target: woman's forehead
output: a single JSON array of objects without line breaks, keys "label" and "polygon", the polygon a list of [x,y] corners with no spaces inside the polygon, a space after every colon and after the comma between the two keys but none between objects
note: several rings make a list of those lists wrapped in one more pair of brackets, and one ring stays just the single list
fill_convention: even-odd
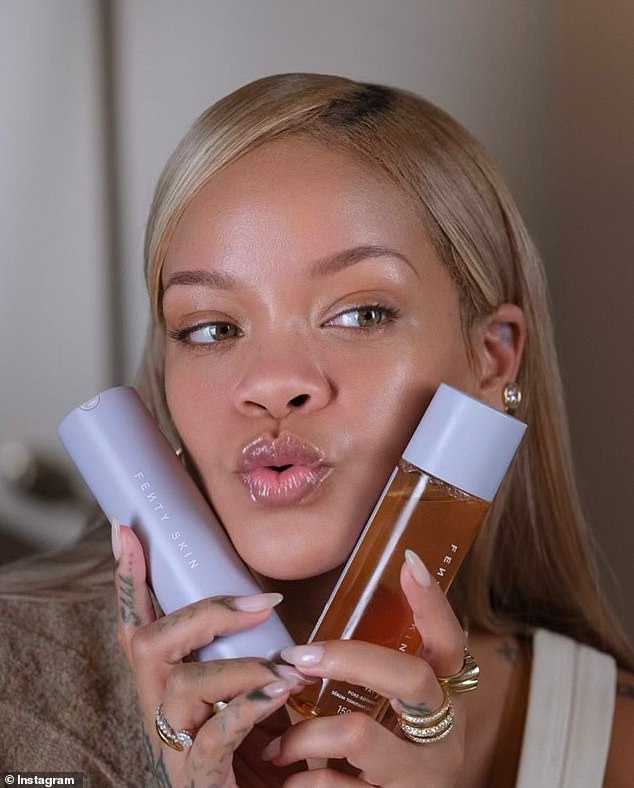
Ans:
[{"label": "woman's forehead", "polygon": [[410,197],[376,167],[375,171],[344,151],[305,138],[290,138],[269,143],[243,156],[210,178],[188,205],[175,230],[169,246],[163,273],[165,277],[182,266],[191,264],[192,258],[209,257],[216,259],[238,256],[252,257],[265,247],[269,253],[280,252],[314,260],[346,249],[361,246],[392,247],[418,245],[427,241],[427,236]]}]

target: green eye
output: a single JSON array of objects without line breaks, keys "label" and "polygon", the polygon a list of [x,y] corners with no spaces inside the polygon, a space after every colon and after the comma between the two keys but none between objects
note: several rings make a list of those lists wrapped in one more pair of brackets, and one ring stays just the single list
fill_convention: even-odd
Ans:
[{"label": "green eye", "polygon": [[344,311],[331,320],[330,324],[338,327],[364,329],[371,329],[389,321],[394,319],[397,315],[396,311],[388,307],[379,305],[364,305]]},{"label": "green eye", "polygon": [[204,347],[219,343],[225,340],[236,338],[242,335],[239,329],[234,323],[218,321],[216,322],[203,323],[194,326],[180,329],[170,329],[167,333],[170,338],[192,348],[204,349]]},{"label": "green eye", "polygon": [[238,336],[238,327],[231,323],[220,322],[206,324],[196,327],[189,332],[188,338],[191,343],[198,344],[213,343]]},{"label": "green eye", "polygon": [[384,316],[381,310],[373,307],[357,310],[358,316],[358,322],[361,327],[370,327],[381,322]]}]

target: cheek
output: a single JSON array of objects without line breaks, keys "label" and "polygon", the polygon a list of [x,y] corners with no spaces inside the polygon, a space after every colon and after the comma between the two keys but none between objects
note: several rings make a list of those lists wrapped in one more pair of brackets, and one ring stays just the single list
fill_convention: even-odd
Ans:
[{"label": "cheek", "polygon": [[395,462],[400,451],[433,392],[433,383],[426,377],[417,373],[406,360],[402,359],[383,368],[376,365],[369,371],[365,380],[354,376],[347,385],[348,418],[352,434],[364,444],[374,455],[381,453]]},{"label": "cheek", "polygon": [[165,391],[168,408],[175,426],[184,444],[192,451],[198,439],[202,440],[225,422],[228,405],[226,376],[222,374],[210,374],[209,360],[202,357],[190,359],[181,352],[167,350],[165,360]]},{"label": "cheek", "polygon": [[339,359],[340,379],[346,383],[341,389],[342,400],[347,403],[348,418],[351,429],[357,436],[364,436],[366,444],[380,450],[395,461],[411,435],[438,386],[443,382],[471,393],[475,392],[475,381],[461,334],[452,324],[439,323],[431,338],[421,332],[399,344],[386,347],[385,352],[373,354],[361,362],[358,356]]}]

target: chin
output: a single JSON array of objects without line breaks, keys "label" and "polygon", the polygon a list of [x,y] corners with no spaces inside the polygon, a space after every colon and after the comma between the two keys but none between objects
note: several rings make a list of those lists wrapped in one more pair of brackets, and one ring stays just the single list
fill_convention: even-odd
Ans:
[{"label": "chin", "polygon": [[304,540],[297,546],[287,545],[277,550],[269,544],[268,549],[264,550],[260,547],[255,550],[252,545],[245,546],[242,550],[240,545],[236,545],[241,558],[251,569],[259,574],[271,579],[288,581],[305,579],[318,576],[330,571],[343,564],[351,551],[355,541],[353,537],[349,544],[336,546],[332,545],[317,544],[308,549]]},{"label": "chin", "polygon": [[249,563],[250,567],[259,574],[272,580],[289,581],[303,580],[325,574],[343,563],[342,560],[304,568],[296,566],[290,566],[280,567],[279,564],[271,566],[261,561],[260,566]]},{"label": "chin", "polygon": [[242,505],[234,500],[226,501],[218,496],[217,513],[241,559],[254,571],[268,578],[287,581],[304,579],[322,575],[340,566],[347,560],[366,522],[372,503],[365,500],[349,501],[347,488],[344,495],[340,492],[319,497],[300,506],[278,507],[254,506],[252,502]]}]

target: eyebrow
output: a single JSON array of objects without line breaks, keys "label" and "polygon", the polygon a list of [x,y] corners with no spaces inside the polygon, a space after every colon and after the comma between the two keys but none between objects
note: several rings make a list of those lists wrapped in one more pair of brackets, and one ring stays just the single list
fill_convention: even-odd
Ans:
[{"label": "eyebrow", "polygon": [[[332,274],[354,265],[364,260],[375,258],[388,257],[399,259],[406,264],[418,275],[411,261],[403,254],[388,247],[372,245],[365,245],[347,249],[319,259],[313,263],[309,275],[313,279]],[[239,284],[238,280],[230,274],[200,270],[188,270],[174,273],[168,280],[163,290],[163,294],[173,285],[203,286],[216,289],[227,290],[235,290]]]}]

